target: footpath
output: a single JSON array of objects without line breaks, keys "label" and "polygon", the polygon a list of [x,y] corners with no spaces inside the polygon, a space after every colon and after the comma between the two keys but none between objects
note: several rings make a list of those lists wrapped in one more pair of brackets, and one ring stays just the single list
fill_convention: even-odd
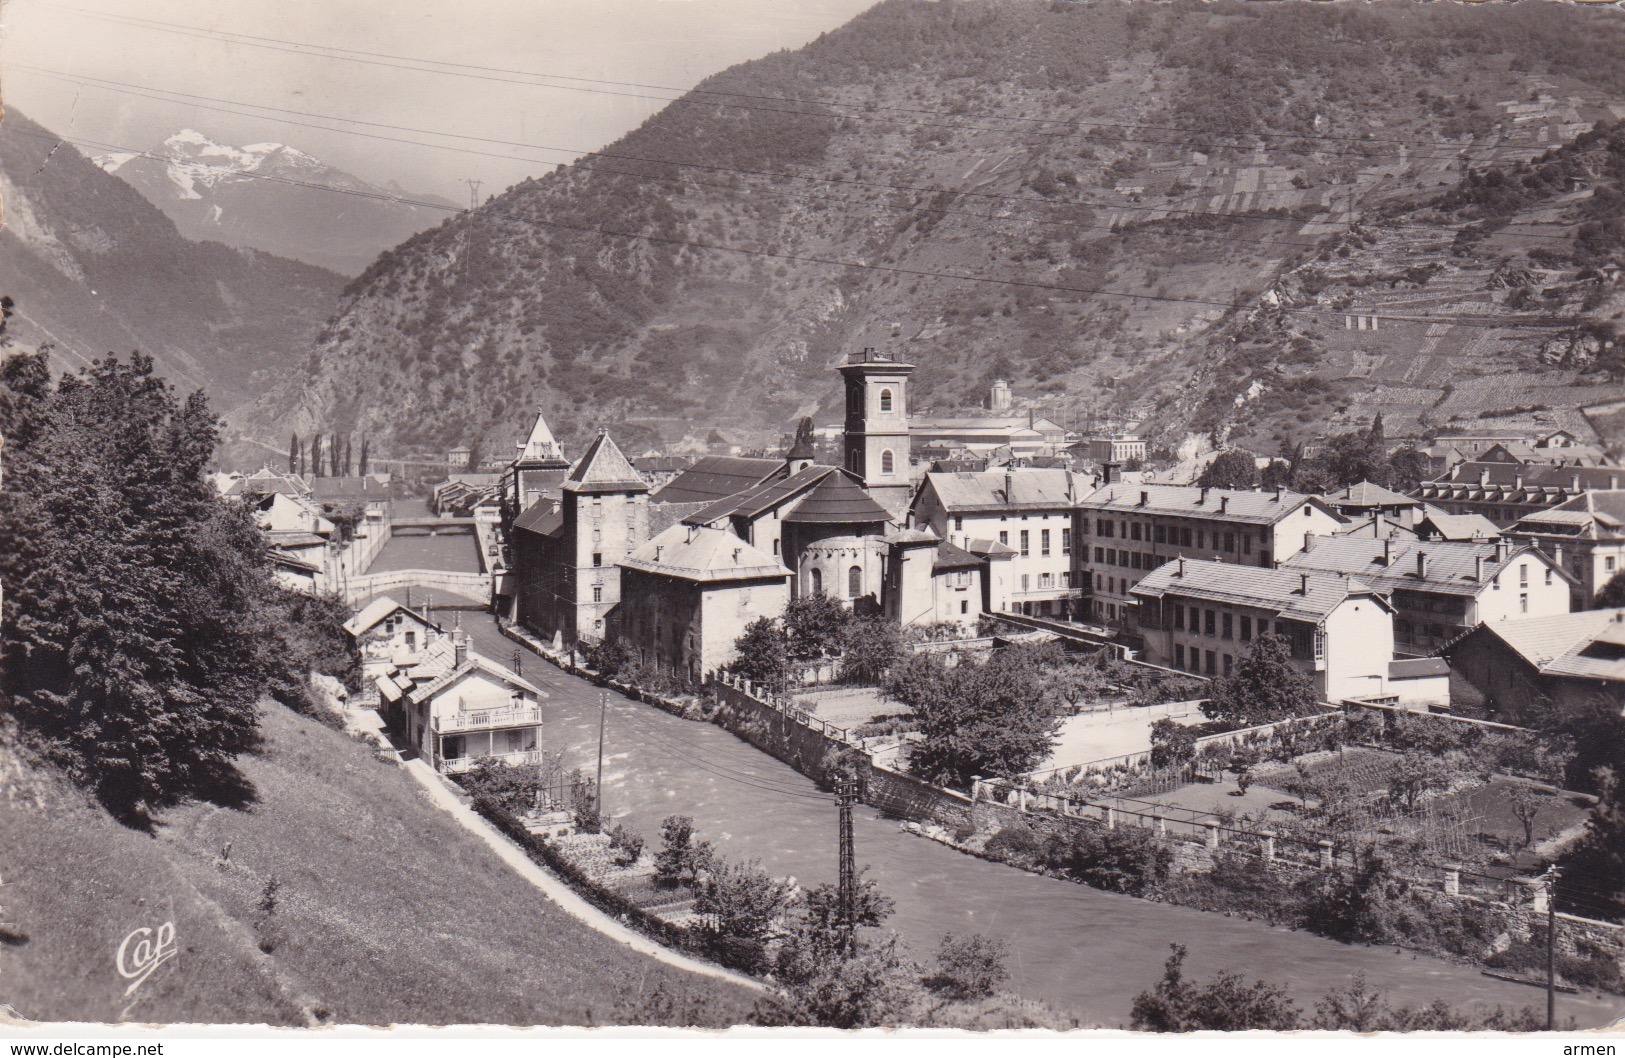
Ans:
[{"label": "footpath", "polygon": [[466,829],[486,844],[499,858],[565,912],[600,933],[666,965],[703,976],[724,980],[755,992],[765,992],[764,984],[745,975],[672,951],[632,929],[587,902],[562,881],[532,861],[527,854],[471,809],[444,779],[421,759],[405,760],[389,741],[375,712],[368,710],[351,712],[348,727],[377,735],[388,745],[403,770],[420,785],[435,805],[448,813]]}]

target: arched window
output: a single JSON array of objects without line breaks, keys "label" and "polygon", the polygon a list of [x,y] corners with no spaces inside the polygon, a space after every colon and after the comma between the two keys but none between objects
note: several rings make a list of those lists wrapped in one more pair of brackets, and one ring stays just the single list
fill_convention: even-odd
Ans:
[{"label": "arched window", "polygon": [[862,593],[862,570],[860,566],[852,565],[848,572],[848,598],[858,598]]},{"label": "arched window", "polygon": [[879,410],[882,412],[890,412],[893,408],[893,398],[891,389],[887,388],[880,391],[879,402]]},{"label": "arched window", "polygon": [[894,473],[894,457],[892,451],[886,450],[882,452],[881,463],[881,473],[889,475]]},{"label": "arched window", "polygon": [[812,594],[818,595],[823,593],[821,570],[815,567],[810,570],[810,589]]}]

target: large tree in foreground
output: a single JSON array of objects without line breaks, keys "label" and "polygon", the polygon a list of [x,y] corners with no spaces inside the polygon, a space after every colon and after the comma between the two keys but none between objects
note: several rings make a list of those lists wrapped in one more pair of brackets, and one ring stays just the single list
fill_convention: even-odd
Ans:
[{"label": "large tree in foreground", "polygon": [[0,536],[5,539],[4,685],[15,712],[50,756],[118,813],[143,817],[151,807],[231,781],[230,761],[257,739],[257,703],[277,663],[278,636],[265,634],[265,604],[276,597],[262,536],[246,507],[221,500],[203,475],[215,449],[218,425],[200,393],[181,401],[153,372],[151,359],[137,354],[126,363],[111,357],[53,384],[43,355],[14,356],[0,370],[0,429],[8,439],[5,492],[0,500]]}]

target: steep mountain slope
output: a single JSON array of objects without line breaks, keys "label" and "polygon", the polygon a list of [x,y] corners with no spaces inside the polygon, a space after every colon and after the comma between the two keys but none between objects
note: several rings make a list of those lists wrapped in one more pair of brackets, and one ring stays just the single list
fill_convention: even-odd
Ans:
[{"label": "steep mountain slope", "polygon": [[17,302],[10,333],[23,345],[55,344],[60,365],[73,367],[106,353],[139,350],[153,356],[163,374],[181,388],[206,388],[220,410],[262,393],[297,352],[308,350],[314,331],[333,310],[344,279],[327,270],[261,253],[183,239],[173,223],[133,189],[12,108],[0,123],[0,190],[4,223],[0,236],[0,287]]},{"label": "steep mountain slope", "polygon": [[[568,428],[655,414],[760,425],[764,439],[834,396],[831,363],[848,349],[883,345],[917,363],[916,408],[979,401],[993,376],[1014,377],[1019,400],[1076,423],[1087,410],[1167,407],[1194,420],[1182,399],[1195,372],[1214,361],[1206,338],[1362,215],[1454,185],[1464,166],[1531,157],[1612,113],[1606,105],[1625,99],[1625,36],[1617,13],[1556,5],[1106,4],[888,1],[799,51],[780,53],[718,74],[605,151],[508,193],[385,254],[357,280],[313,353],[305,381],[256,407],[250,429],[277,438],[287,428],[361,429],[386,446],[504,443],[503,425],[539,403]],[[1519,109],[1532,92],[1551,97],[1552,106]]]},{"label": "steep mountain slope", "polygon": [[[147,153],[117,153],[96,157],[99,166],[124,180],[165,213],[188,239],[222,242],[294,259],[352,276],[363,270],[380,252],[443,220],[450,203],[428,196],[398,196],[282,143],[258,143],[239,148],[216,143],[197,131],[186,128]],[[398,199],[402,197],[425,203],[419,206]]]}]

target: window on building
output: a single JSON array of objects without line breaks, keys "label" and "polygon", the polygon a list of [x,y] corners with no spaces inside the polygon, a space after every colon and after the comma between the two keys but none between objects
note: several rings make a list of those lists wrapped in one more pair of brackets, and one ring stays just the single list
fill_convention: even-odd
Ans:
[{"label": "window on building", "polygon": [[1223,663],[1223,674],[1228,677],[1232,675],[1233,667],[1233,659],[1232,655],[1226,654],[1222,657]]},{"label": "window on building", "polygon": [[893,410],[893,400],[892,391],[888,388],[881,390],[879,396],[879,410],[883,412],[889,412]]},{"label": "window on building", "polygon": [[1235,552],[1235,545],[1234,534],[1231,530],[1223,533],[1223,549],[1227,552]]},{"label": "window on building", "polygon": [[1527,563],[1522,563],[1519,568],[1520,582],[1520,587],[1527,587],[1529,580]]},{"label": "window on building", "polygon": [[1528,593],[1521,593],[1519,600],[1520,613],[1528,613]]},{"label": "window on building", "polygon": [[1209,610],[1203,610],[1203,635],[1210,637],[1215,636],[1216,615],[1215,611]]},{"label": "window on building", "polygon": [[1009,533],[1005,530],[1000,530],[998,534],[999,542],[1004,545],[1008,546],[1009,540]]},{"label": "window on building", "polygon": [[1072,532],[1070,528],[1062,528],[1061,533],[1061,551],[1062,555],[1070,556],[1072,553]]},{"label": "window on building", "polygon": [[1060,586],[1064,589],[1069,589],[1071,586],[1071,574],[1067,570],[1060,573]]},{"label": "window on building", "polygon": [[603,585],[594,585],[592,589],[593,602],[598,603],[603,601]]},{"label": "window on building", "polygon": [[1051,548],[1051,532],[1048,528],[1040,531],[1040,552],[1041,556],[1049,556]]},{"label": "window on building", "polygon": [[1114,536],[1114,523],[1104,518],[1100,520],[1099,529],[1099,536],[1110,538]]},{"label": "window on building", "polygon": [[780,552],[780,542],[777,538],[772,541],[772,554],[775,556],[779,556]]},{"label": "window on building", "polygon": [[882,452],[881,461],[881,473],[888,475],[893,474],[895,467],[893,454],[891,450],[886,450]]},{"label": "window on building", "polygon": [[1187,527],[1179,529],[1179,542],[1181,546],[1188,547],[1192,546],[1192,534],[1190,529]]},{"label": "window on building", "polygon": [[1196,541],[1195,546],[1199,549],[1206,549],[1206,531],[1202,529],[1196,529]]},{"label": "window on building", "polygon": [[1612,573],[1616,570],[1616,559],[1613,557],[1605,557],[1604,564],[1605,572]]},{"label": "window on building", "polygon": [[416,634],[415,630],[407,630],[404,634],[404,640],[405,646],[408,651],[415,651],[416,643]]},{"label": "window on building", "polygon": [[1154,542],[1160,544],[1167,542],[1167,531],[1165,526],[1161,524],[1154,525]]},{"label": "window on building", "polygon": [[591,565],[595,567],[600,567],[603,565],[601,552],[593,552]]},{"label": "window on building", "polygon": [[1185,669],[1185,648],[1183,644],[1175,644],[1174,650],[1175,668]]},{"label": "window on building", "polygon": [[1096,564],[1103,564],[1105,561],[1104,552],[1104,548],[1095,545],[1094,552],[1094,560]]},{"label": "window on building", "polygon": [[1243,553],[1250,555],[1252,552],[1252,539],[1249,534],[1243,533],[1241,539]]},{"label": "window on building", "polygon": [[960,612],[962,615],[968,613],[968,600],[960,600]]},{"label": "window on building", "polygon": [[858,598],[862,593],[862,570],[860,566],[854,565],[849,568],[848,575],[848,598]]},{"label": "window on building", "polygon": [[1207,675],[1216,675],[1215,653],[1212,651],[1205,651],[1205,666]]},{"label": "window on building", "polygon": [[1177,630],[1183,630],[1185,625],[1185,607],[1181,604],[1175,603],[1172,607],[1172,611],[1173,627]]},{"label": "window on building", "polygon": [[1132,539],[1138,542],[1142,537],[1140,523],[1136,522],[1131,524],[1130,529],[1131,530],[1130,534]]},{"label": "window on building", "polygon": [[1544,571],[1544,581],[1545,585],[1550,586],[1553,582],[1554,579],[1552,567],[1547,566]]},{"label": "window on building", "polygon": [[1039,587],[1041,590],[1054,588],[1052,573],[1041,573],[1039,576]]},{"label": "window on building", "polygon": [[957,531],[963,531],[964,527],[964,521],[962,516],[954,516],[954,529]]},{"label": "window on building", "polygon": [[1030,553],[1030,530],[1019,530],[1019,551],[1022,557],[1027,557]]},{"label": "window on building", "polygon": [[1244,615],[1240,617],[1240,640],[1244,642],[1252,640],[1252,617]]},{"label": "window on building", "polygon": [[814,595],[823,593],[822,576],[821,570],[817,568],[811,568],[809,575],[810,590]]},{"label": "window on building", "polygon": [[1021,574],[1021,591],[1025,593],[1030,590],[1030,575],[1026,574]]},{"label": "window on building", "polygon": [[1229,613],[1222,614],[1222,638],[1227,639],[1233,639],[1233,616]]}]

